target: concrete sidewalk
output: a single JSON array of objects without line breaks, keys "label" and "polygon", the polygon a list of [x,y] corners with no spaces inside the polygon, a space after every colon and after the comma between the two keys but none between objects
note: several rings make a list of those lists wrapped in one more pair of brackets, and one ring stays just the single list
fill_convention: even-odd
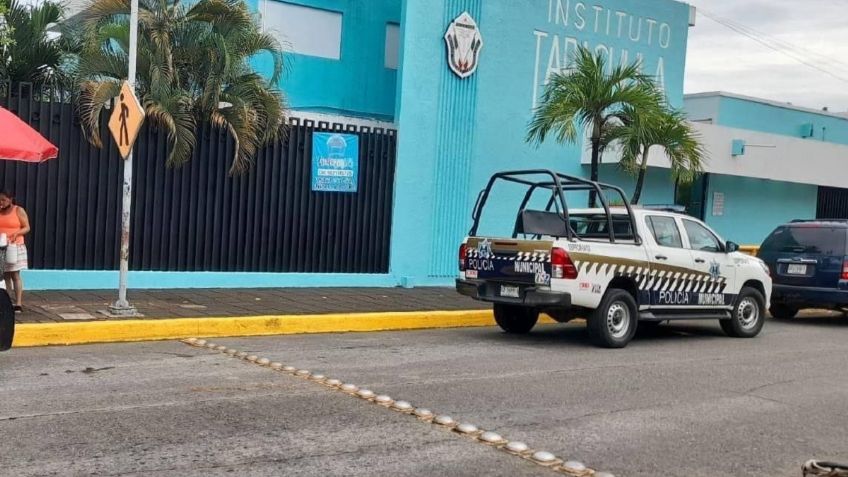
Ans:
[{"label": "concrete sidewalk", "polygon": [[[287,288],[283,289],[197,289],[175,290],[130,290],[129,298],[143,316],[132,318],[152,320],[182,318],[236,317],[283,315],[313,315],[359,313],[449,311],[486,309],[490,307],[460,295],[452,288],[310,288],[298,289]],[[26,293],[23,313],[17,315],[17,323],[57,323],[122,320],[109,317],[104,313],[118,295],[114,290],[96,291],[46,291]]]}]

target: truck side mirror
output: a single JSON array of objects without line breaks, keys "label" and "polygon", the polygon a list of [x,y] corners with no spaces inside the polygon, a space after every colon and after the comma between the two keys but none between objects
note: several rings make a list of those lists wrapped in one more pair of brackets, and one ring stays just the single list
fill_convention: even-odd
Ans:
[{"label": "truck side mirror", "polygon": [[725,247],[726,254],[727,253],[731,253],[739,251],[740,247],[739,245],[731,241],[727,241]]}]

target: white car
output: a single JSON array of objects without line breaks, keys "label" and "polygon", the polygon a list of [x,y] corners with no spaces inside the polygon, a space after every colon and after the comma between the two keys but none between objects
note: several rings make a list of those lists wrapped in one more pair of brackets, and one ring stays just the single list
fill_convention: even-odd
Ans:
[{"label": "white car", "polygon": [[[528,333],[536,323],[542,311],[563,323],[578,316],[585,317],[590,335],[597,345],[613,348],[624,347],[634,336],[638,326],[649,326],[672,320],[711,319],[720,320],[721,327],[729,336],[749,338],[758,335],[763,326],[772,286],[769,270],[760,259],[738,252],[738,245],[723,240],[703,222],[680,213],[631,207],[619,188],[547,171],[520,171],[495,174],[481,193],[473,213],[474,227],[459,249],[460,276],[456,284],[458,292],[476,299],[493,303],[495,319],[500,327],[508,333]],[[497,181],[513,182],[528,188],[518,212],[512,237],[479,236],[477,232],[482,211]],[[587,191],[599,197],[602,208],[569,209],[564,198],[576,191]],[[551,197],[544,209],[534,210],[527,207],[540,192],[543,198]],[[611,193],[620,194],[624,207],[611,207],[602,198]]]}]

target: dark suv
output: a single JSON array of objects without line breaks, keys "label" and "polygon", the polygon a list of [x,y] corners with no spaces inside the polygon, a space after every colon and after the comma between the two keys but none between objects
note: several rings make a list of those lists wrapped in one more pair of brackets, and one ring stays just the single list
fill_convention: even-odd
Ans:
[{"label": "dark suv", "polygon": [[795,221],[778,227],[762,244],[758,255],[769,267],[774,283],[770,310],[772,315],[778,318],[792,318],[803,308],[824,308],[844,311],[848,310],[848,248],[848,220],[813,220],[807,221]]}]

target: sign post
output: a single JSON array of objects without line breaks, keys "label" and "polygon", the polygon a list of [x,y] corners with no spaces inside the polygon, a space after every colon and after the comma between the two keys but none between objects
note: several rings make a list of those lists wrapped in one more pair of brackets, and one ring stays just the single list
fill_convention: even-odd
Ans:
[{"label": "sign post", "polygon": [[135,95],[135,90],[138,37],[138,16],[139,4],[138,0],[131,0],[129,49],[128,62],[128,79],[122,86],[122,92],[115,104],[109,124],[113,136],[125,161],[124,168],[122,207],[119,289],[118,300],[109,308],[112,314],[124,316],[134,316],[138,311],[127,301],[127,285],[130,233],[130,228],[132,188],[132,164],[133,160],[132,147],[137,135],[144,117],[144,112]]}]

